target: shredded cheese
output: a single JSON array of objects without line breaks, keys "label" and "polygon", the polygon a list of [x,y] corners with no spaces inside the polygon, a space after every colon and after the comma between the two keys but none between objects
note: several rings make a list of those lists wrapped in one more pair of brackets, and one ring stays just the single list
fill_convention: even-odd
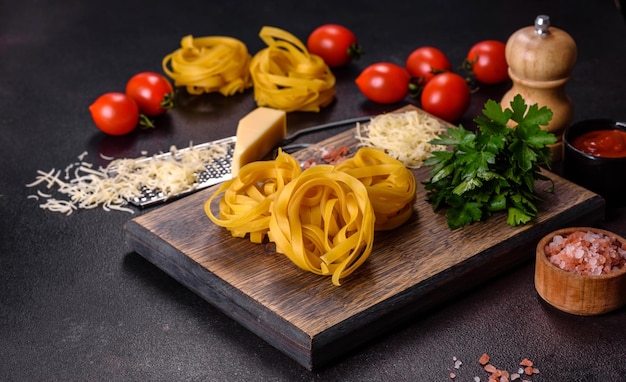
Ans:
[{"label": "shredded cheese", "polygon": [[184,86],[190,94],[198,94],[214,92],[219,92],[225,96],[233,95],[239,93],[252,86],[249,70],[249,66],[251,57],[244,43],[232,37],[212,36],[194,38],[193,36],[187,35],[181,39],[181,48],[165,56],[162,63],[163,70],[174,82],[175,86]]},{"label": "shredded cheese", "polygon": [[128,201],[141,196],[144,189],[154,190],[169,196],[194,189],[196,174],[204,170],[206,165],[214,158],[226,155],[226,148],[217,144],[204,149],[198,149],[192,146],[184,150],[179,150],[173,145],[170,149],[170,155],[155,155],[151,157],[144,157],[112,160],[106,167],[93,168],[93,164],[84,161],[86,153],[81,154],[78,161],[66,167],[64,171],[53,169],[47,172],[39,170],[34,181],[25,186],[30,187],[42,187],[48,190],[54,190],[61,198],[54,197],[51,193],[37,190],[37,196],[46,200],[38,206],[44,209],[69,215],[79,209],[92,209],[100,206],[106,211],[116,210],[133,213],[132,209],[127,207]]},{"label": "shredded cheese", "polygon": [[356,137],[361,146],[380,148],[392,157],[400,161],[408,168],[418,168],[422,166],[424,161],[435,151],[445,150],[445,146],[431,144],[430,141],[444,131],[444,126],[433,116],[413,110],[413,111],[383,114],[373,117],[368,124],[357,124]]},{"label": "shredded cheese", "polygon": [[298,38],[283,30],[277,28],[265,26],[260,30],[260,37],[266,43],[268,47],[259,51],[252,59],[250,63],[250,73],[252,77],[254,86],[254,95],[258,106],[266,106],[288,112],[297,111],[308,111],[317,112],[332,102],[335,94],[335,77],[322,58],[309,52],[306,47]]}]

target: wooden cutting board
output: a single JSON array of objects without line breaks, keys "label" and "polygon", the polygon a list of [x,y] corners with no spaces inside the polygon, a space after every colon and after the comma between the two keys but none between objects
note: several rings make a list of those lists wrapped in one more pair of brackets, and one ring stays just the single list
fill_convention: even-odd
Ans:
[{"label": "wooden cutting board", "polygon": [[[425,189],[420,185],[414,207],[415,213],[408,223],[393,231],[376,233],[373,251],[367,262],[351,275],[343,279],[340,287],[334,286],[329,278],[301,271],[285,257],[275,252],[272,244],[254,244],[245,239],[231,237],[228,231],[212,223],[205,215],[203,205],[217,186],[196,193],[149,212],[128,222],[125,227],[126,241],[137,252],[219,309],[306,368],[311,370],[335,361],[357,347],[393,329],[402,323],[437,306],[520,263],[533,258],[538,241],[549,232],[562,227],[581,225],[587,226],[599,223],[604,217],[604,202],[601,197],[550,172],[545,173],[555,182],[555,193],[546,193],[548,182],[538,182],[537,190],[545,202],[537,219],[529,225],[514,228],[506,224],[506,214],[496,214],[487,221],[453,231],[449,229],[443,213],[435,213],[425,199]],[[351,129],[293,155],[302,160],[318,155],[320,147],[335,147],[346,144],[356,151],[355,130]],[[414,171],[418,182],[428,178],[428,168]]]}]

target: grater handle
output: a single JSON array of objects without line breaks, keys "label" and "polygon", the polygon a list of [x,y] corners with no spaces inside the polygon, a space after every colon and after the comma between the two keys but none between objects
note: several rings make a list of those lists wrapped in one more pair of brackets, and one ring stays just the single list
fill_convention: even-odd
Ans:
[{"label": "grater handle", "polygon": [[338,121],[337,121],[302,129],[282,139],[279,143],[279,147],[286,145],[292,142],[298,138],[303,135],[338,127],[346,125],[369,121],[373,117],[369,116],[365,116],[363,117],[359,117]]}]

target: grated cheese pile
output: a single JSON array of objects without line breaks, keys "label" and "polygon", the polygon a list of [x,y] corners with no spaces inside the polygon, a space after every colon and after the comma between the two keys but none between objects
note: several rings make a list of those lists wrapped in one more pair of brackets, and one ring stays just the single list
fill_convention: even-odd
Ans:
[{"label": "grated cheese pile", "polygon": [[392,157],[400,161],[408,168],[420,168],[432,152],[445,150],[445,146],[429,144],[432,139],[438,138],[439,133],[443,132],[444,128],[439,120],[427,114],[413,111],[382,114],[372,118],[368,124],[357,124],[356,137],[362,146],[374,147],[383,150]]},{"label": "grated cheese pile", "polygon": [[43,187],[47,190],[53,190],[64,197],[57,198],[51,193],[38,189],[36,194],[30,194],[28,198],[45,201],[38,206],[44,209],[69,215],[77,209],[91,209],[101,206],[105,211],[116,210],[134,213],[134,211],[126,206],[129,200],[142,196],[142,189],[157,190],[168,196],[172,196],[193,189],[197,180],[196,174],[205,170],[207,164],[214,158],[226,156],[226,147],[219,145],[213,145],[207,148],[197,148],[191,146],[179,151],[175,146],[171,147],[169,153],[146,157],[117,159],[112,161],[105,167],[94,168],[93,164],[85,161],[87,151],[80,154],[77,161],[67,166],[64,170],[52,169],[47,172],[39,170],[34,181],[26,185],[28,188]]}]

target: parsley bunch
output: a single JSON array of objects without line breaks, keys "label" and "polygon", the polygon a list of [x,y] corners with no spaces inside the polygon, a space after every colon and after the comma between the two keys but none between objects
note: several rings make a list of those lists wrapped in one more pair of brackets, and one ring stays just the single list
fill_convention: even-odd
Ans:
[{"label": "parsley bunch", "polygon": [[[539,108],[537,104],[528,107],[519,93],[510,103],[510,108],[503,109],[499,103],[489,99],[484,106],[483,115],[473,119],[478,124],[476,133],[465,130],[462,126],[449,128],[437,138],[432,140],[432,144],[450,146],[451,150],[433,152],[432,156],[425,161],[425,165],[432,166],[430,178],[423,182],[427,191],[427,198],[433,205],[433,209],[447,208],[447,219],[450,229],[456,229],[475,222],[486,220],[493,212],[506,210],[508,214],[507,223],[512,226],[516,226],[527,223],[538,214],[536,203],[542,200],[535,192],[535,180],[551,180],[540,173],[542,165],[550,169],[551,148],[547,146],[556,142],[554,134],[540,128],[547,125],[554,115],[548,107]],[[512,120],[518,124],[513,128],[506,126]]]}]

